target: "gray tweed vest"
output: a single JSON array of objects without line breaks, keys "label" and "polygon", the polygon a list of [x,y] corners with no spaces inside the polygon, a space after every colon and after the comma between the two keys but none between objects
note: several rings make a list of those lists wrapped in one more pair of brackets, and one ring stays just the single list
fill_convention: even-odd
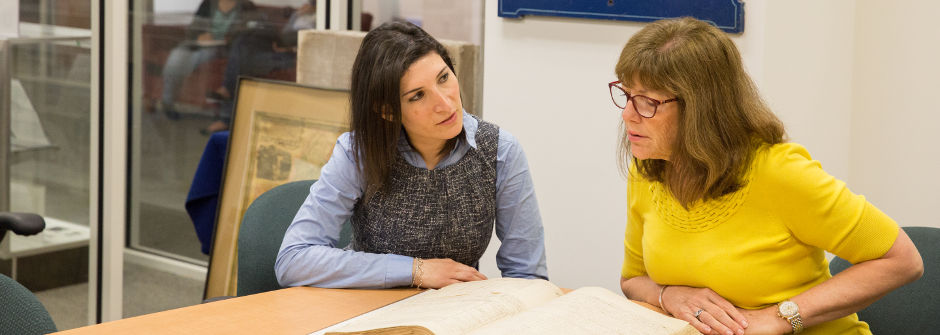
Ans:
[{"label": "gray tweed vest", "polygon": [[422,258],[448,258],[476,268],[491,238],[495,219],[496,172],[498,127],[479,120],[476,137],[477,149],[471,148],[458,162],[449,166],[432,170],[412,166],[399,155],[394,163],[386,185],[365,205],[360,198],[355,206],[351,221],[354,233],[353,249],[373,253],[389,253]]}]

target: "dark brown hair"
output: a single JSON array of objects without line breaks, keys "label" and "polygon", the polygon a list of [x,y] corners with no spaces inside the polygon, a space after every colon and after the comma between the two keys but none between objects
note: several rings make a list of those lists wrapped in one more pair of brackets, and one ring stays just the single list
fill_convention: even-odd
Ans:
[{"label": "dark brown hair", "polygon": [[[353,66],[351,81],[350,101],[351,111],[352,147],[357,165],[361,166],[365,189],[365,202],[383,187],[398,153],[397,145],[402,131],[401,114],[400,82],[407,69],[418,59],[430,53],[437,53],[450,69],[454,71],[453,63],[444,46],[419,27],[407,22],[388,22],[372,30],[364,37]],[[457,139],[449,140],[445,148],[452,148]]]},{"label": "dark brown hair", "polygon": [[650,159],[638,160],[630,156],[630,143],[623,131],[618,160],[624,172],[632,159],[640,175],[650,180],[662,182],[685,208],[696,201],[713,199],[740,189],[754,152],[764,143],[773,144],[784,142],[786,136],[783,124],[770,110],[761,98],[753,82],[744,70],[740,54],[732,41],[722,31],[707,23],[691,18],[679,18],[653,22],[631,37],[623,49],[615,69],[616,76],[627,85],[636,82],[649,89],[671,94],[680,98],[676,137],[669,160]]}]

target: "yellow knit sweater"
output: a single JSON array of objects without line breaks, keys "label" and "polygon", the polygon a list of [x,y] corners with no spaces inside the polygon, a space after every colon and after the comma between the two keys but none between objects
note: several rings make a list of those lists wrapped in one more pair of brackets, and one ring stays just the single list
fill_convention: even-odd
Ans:
[{"label": "yellow knit sweater", "polygon": [[[628,219],[625,241],[625,258],[621,275],[627,278],[646,275],[659,284],[710,288],[737,306],[750,309],[763,308],[793,297],[831,277],[824,254],[827,250],[853,263],[883,257],[898,236],[898,224],[860,196],[851,193],[845,184],[823,171],[818,161],[813,161],[805,148],[797,144],[785,143],[761,148],[755,156],[742,189],[714,200],[693,203],[687,210],[680,205],[662,183],[645,180],[632,167],[628,185]],[[869,327],[854,314],[806,329],[803,334],[870,334]]]}]

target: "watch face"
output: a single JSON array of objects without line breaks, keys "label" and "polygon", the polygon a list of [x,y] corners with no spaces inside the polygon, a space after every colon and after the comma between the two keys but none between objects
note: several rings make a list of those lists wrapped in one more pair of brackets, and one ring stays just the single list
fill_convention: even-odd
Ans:
[{"label": "watch face", "polygon": [[792,316],[797,314],[798,312],[798,305],[791,301],[785,301],[781,303],[780,304],[778,308],[780,314],[784,316]]}]

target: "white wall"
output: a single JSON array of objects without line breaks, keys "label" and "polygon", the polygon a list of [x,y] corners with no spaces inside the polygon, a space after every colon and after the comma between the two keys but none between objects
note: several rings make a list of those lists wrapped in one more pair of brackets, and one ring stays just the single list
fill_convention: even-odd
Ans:
[{"label": "white wall", "polygon": [[421,27],[437,39],[444,39],[464,41],[480,45],[482,38],[482,25],[483,21],[482,14],[483,0],[442,1],[438,0],[363,0],[362,5],[362,11],[373,15],[373,28],[383,23],[388,22],[397,17],[415,21],[421,24]]},{"label": "white wall", "polygon": [[[153,0],[153,13],[194,13],[200,4],[200,1],[192,0]],[[306,3],[306,0],[253,0],[254,3],[259,5],[278,6],[290,6],[296,8],[305,3]]]},{"label": "white wall", "polygon": [[[851,121],[854,7],[852,0],[832,0],[824,1],[802,0],[766,1],[766,12],[754,19],[763,22],[764,28],[762,57],[763,79],[757,82],[763,96],[774,111],[785,123],[791,141],[805,145],[813,157],[821,162],[828,173],[849,183],[849,159],[851,131]],[[746,22],[745,35],[754,20]],[[748,1],[747,6],[763,1]]]},{"label": "white wall", "polygon": [[[616,79],[613,68],[624,42],[642,26],[638,23],[537,17],[527,17],[521,20],[496,17],[497,0],[488,0],[484,12],[484,87],[483,116],[516,135],[525,149],[534,181],[546,235],[550,279],[558,285],[573,288],[590,285],[616,288],[623,251],[622,243],[625,219],[625,182],[618,173],[615,158],[620,112],[611,104],[606,84]],[[497,276],[492,257],[484,256],[480,268],[490,277]]]},{"label": "white wall", "polygon": [[[745,33],[731,36],[740,49],[745,65],[767,101],[785,124],[792,141],[805,145],[829,173],[847,182],[854,191],[865,195],[904,225],[916,223],[938,226],[936,215],[926,210],[939,199],[929,191],[938,189],[938,147],[925,148],[933,129],[937,129],[937,102],[926,98],[937,88],[940,35],[929,26],[938,5],[909,0],[903,5],[866,1],[747,1]],[[484,12],[484,87],[483,110],[485,117],[517,135],[526,150],[536,187],[546,233],[550,278],[566,288],[593,285],[619,290],[618,280],[622,259],[625,222],[625,182],[616,169],[615,153],[618,137],[619,111],[611,105],[605,83],[614,80],[613,68],[623,44],[642,27],[642,23],[530,16],[520,20],[497,17],[497,0],[487,0]],[[494,245],[480,267],[487,276],[499,276],[492,257]],[[896,6],[906,8],[904,17],[883,14]],[[895,53],[908,55],[898,61],[891,60]],[[898,72],[885,78],[885,68]],[[886,25],[894,25],[887,33],[880,29]],[[924,17],[911,18],[911,10]]]},{"label": "white wall", "polygon": [[162,13],[194,13],[197,9],[200,3],[198,1],[180,0],[153,0],[153,13],[157,14]]},{"label": "white wall", "polygon": [[19,17],[19,3],[14,1],[5,1],[0,4],[0,37],[10,37],[18,35]]},{"label": "white wall", "polygon": [[850,185],[855,192],[866,195],[871,202],[890,215],[902,225],[940,227],[940,194],[940,148],[937,144],[940,125],[940,43],[936,14],[940,12],[940,3],[933,1],[903,0],[890,2],[874,1],[861,1],[856,4],[856,43],[854,73]]}]

